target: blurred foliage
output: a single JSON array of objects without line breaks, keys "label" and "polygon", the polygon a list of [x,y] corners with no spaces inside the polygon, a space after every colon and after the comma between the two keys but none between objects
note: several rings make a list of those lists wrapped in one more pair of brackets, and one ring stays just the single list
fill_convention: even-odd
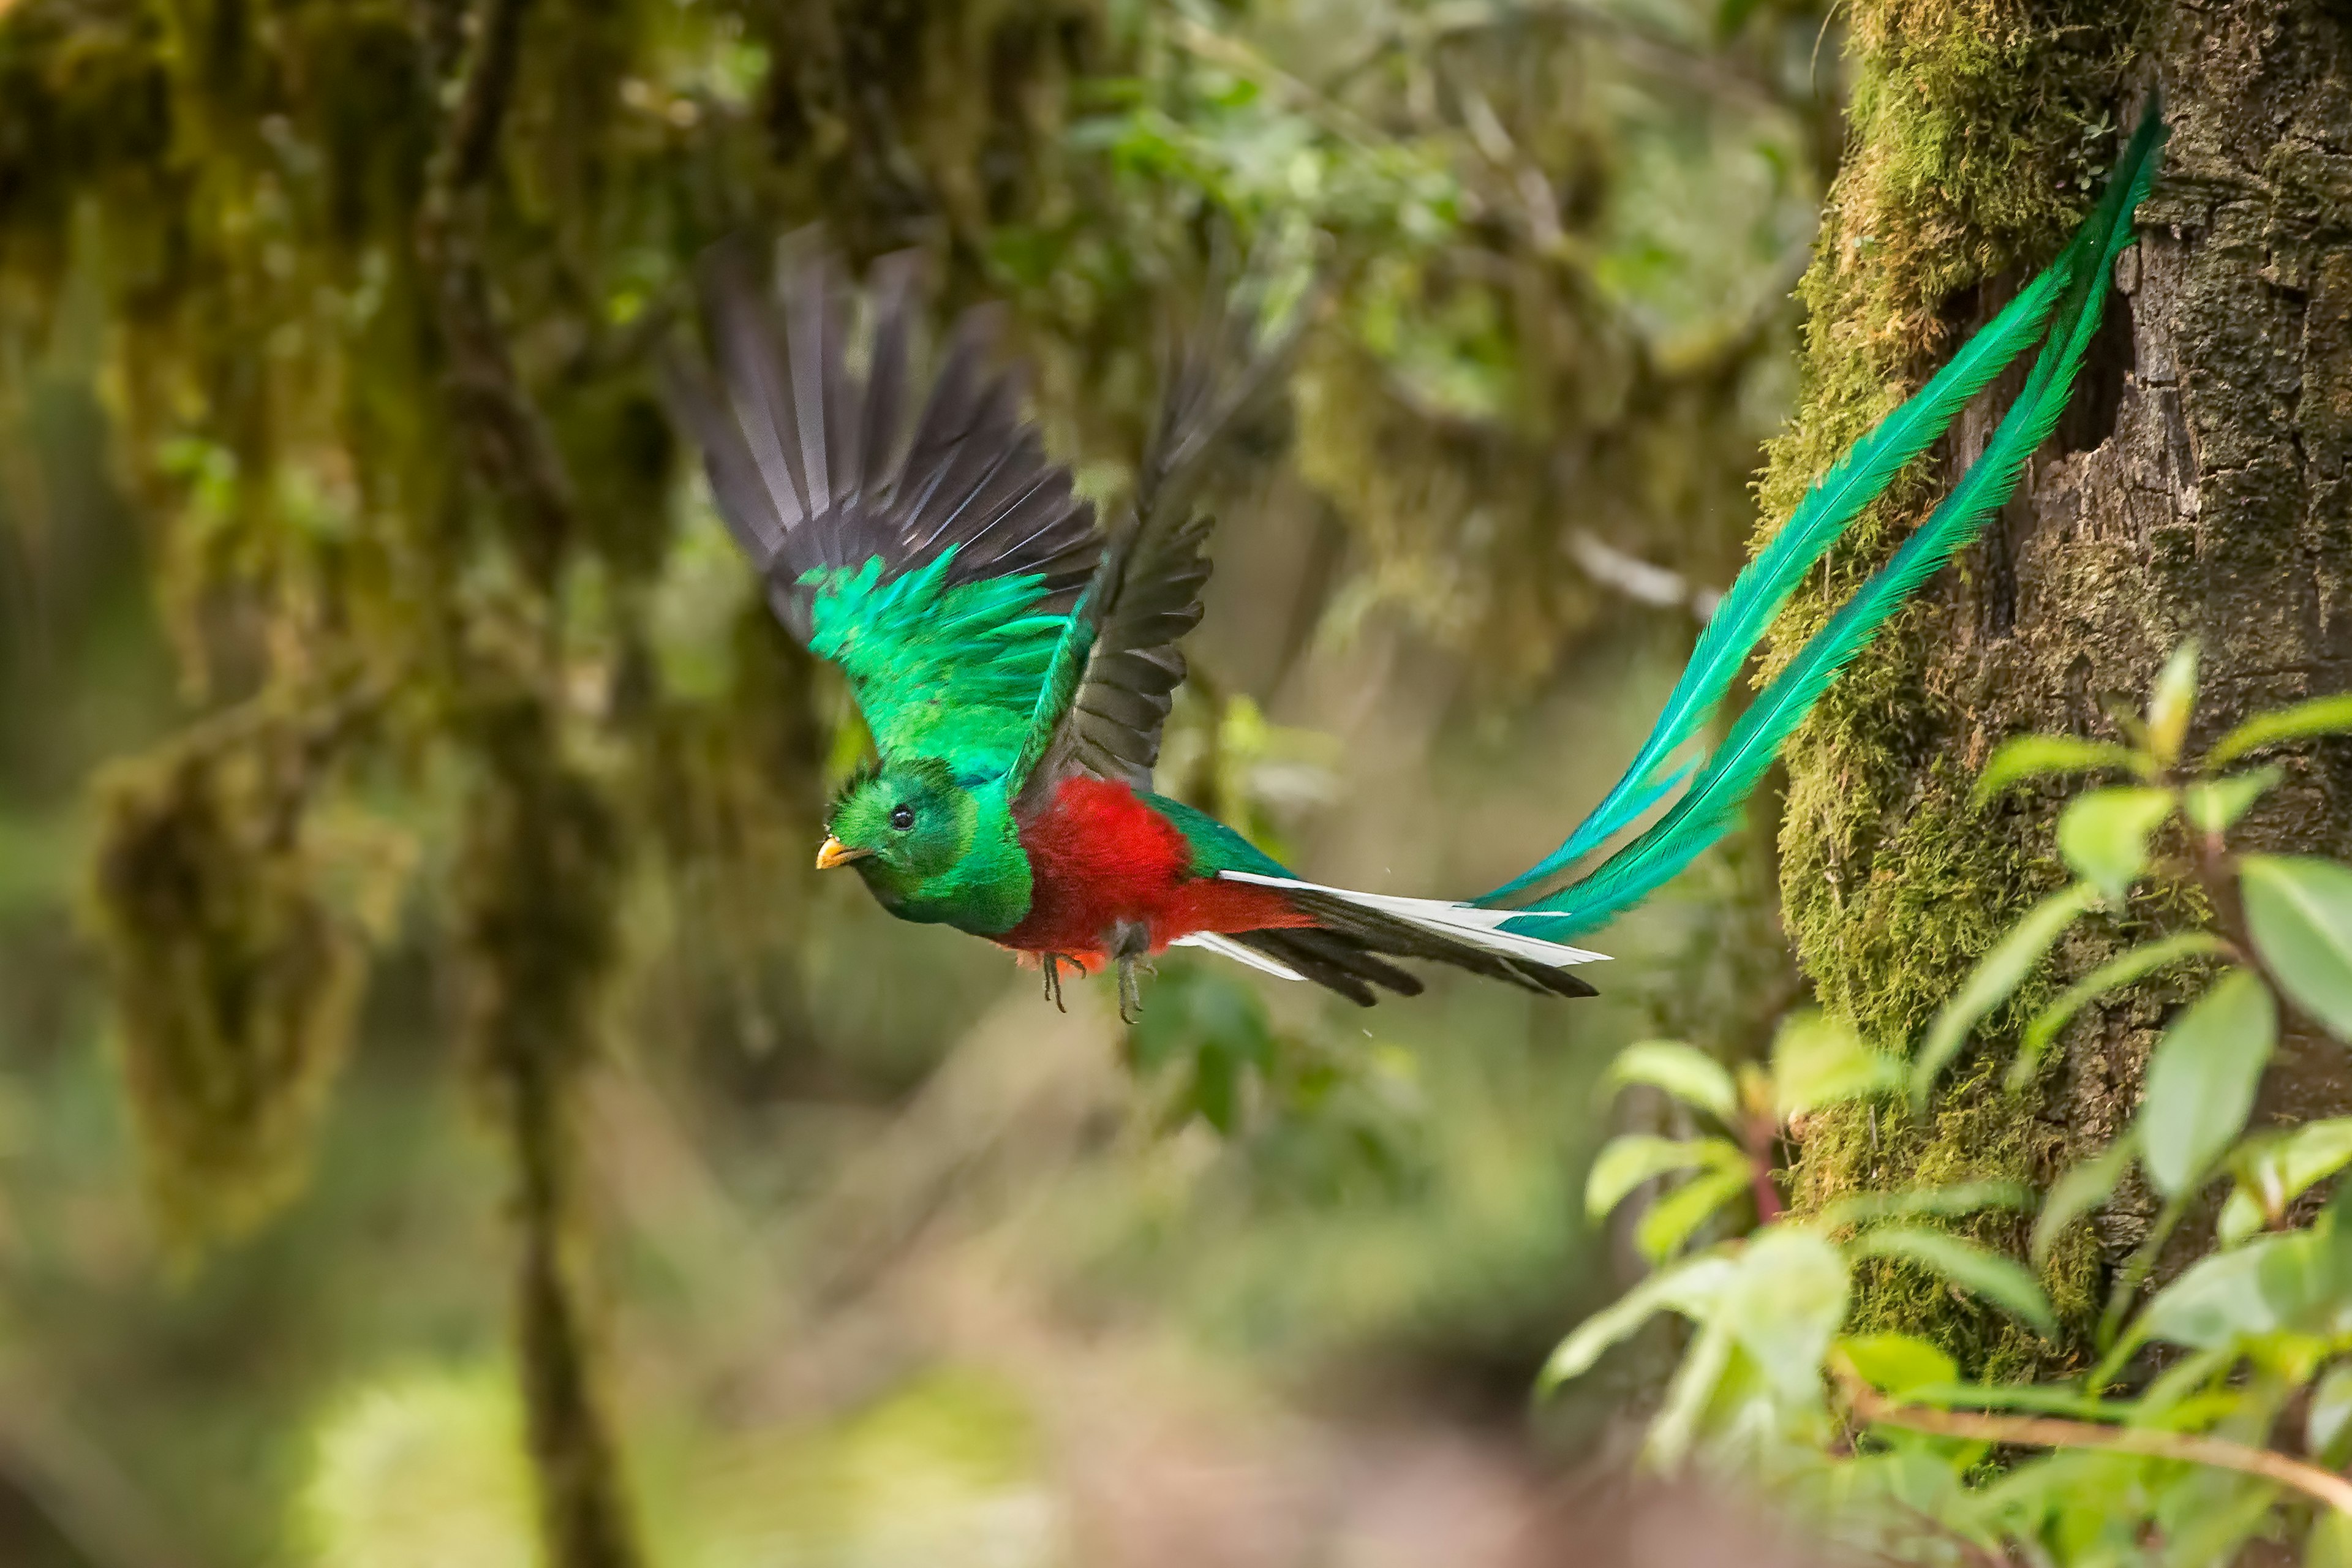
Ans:
[{"label": "blurred foliage", "polygon": [[[1145,422],[1164,322],[1186,308],[1220,225],[1322,255],[1331,299],[1281,420],[1226,482],[1216,596],[1161,783],[1308,862],[1468,884],[1557,834],[1561,799],[1606,776],[1604,739],[1644,711],[1688,634],[1585,575],[1565,541],[1580,529],[1703,584],[1727,579],[1750,525],[1746,480],[1788,400],[1789,290],[1839,145],[1837,46],[1814,5],[845,3],[11,0],[0,12],[0,1064],[12,1196],[0,1243],[0,1383],[27,1415],[0,1422],[0,1490],[34,1499],[20,1552],[70,1563],[456,1561],[517,1529],[510,1433],[536,1455],[528,1518],[562,1563],[698,1558],[684,1475],[730,1452],[748,1500],[775,1474],[877,1489],[828,1530],[854,1538],[893,1510],[902,1360],[855,1375],[809,1371],[873,1278],[964,1246],[1010,1255],[1027,1292],[1288,1378],[1330,1364],[1455,1364],[1510,1412],[1561,1305],[1598,1289],[1570,1195],[1592,1119],[1589,1042],[1780,965],[1759,856],[1731,858],[1669,919],[1625,928],[1623,952],[1688,958],[1687,981],[1559,1016],[1445,984],[1377,1031],[1248,979],[1170,963],[1122,1079],[1101,1079],[1103,1020],[1081,1010],[1059,1054],[985,946],[898,926],[806,867],[823,788],[863,744],[842,689],[768,623],[665,416],[658,360],[691,329],[691,266],[713,238],[820,222],[854,259],[921,247],[942,310],[1008,298],[1046,426],[1098,493],[1116,492]],[[1047,1467],[1003,1405],[1018,1395],[940,1394],[1013,1470],[940,1458],[940,1496],[1019,1499]],[[403,1554],[384,1489],[447,1484],[474,1500]],[[499,1257],[519,1306],[500,1352]]]},{"label": "blurred foliage", "polygon": [[[2056,734],[2012,736],[1986,764],[1977,804],[2033,779],[2108,773],[2139,781],[2079,792],[2058,820],[2057,845],[2074,883],[2046,898],[1997,942],[1905,1058],[1816,1014],[1785,1026],[1769,1068],[1732,1073],[1687,1046],[1649,1041],[1622,1054],[1612,1078],[1669,1093],[1722,1130],[1685,1139],[1624,1135],[1593,1162],[1587,1202],[1601,1214],[1647,1191],[1641,1243],[1659,1270],[1582,1325],[1556,1351],[1546,1379],[1564,1384],[1663,1310],[1696,1327],[1648,1432],[1652,1459],[1676,1467],[1695,1458],[1826,1506],[1812,1515],[1850,1546],[1905,1563],[2227,1563],[2268,1547],[2311,1564],[2340,1563],[2352,1545],[2346,1350],[2352,1349],[2352,1246],[2338,1174],[2352,1163],[2352,1118],[2258,1126],[2256,1096],[2282,1037],[2282,1018],[2352,1048],[2352,868],[2316,858],[2240,853],[2231,830],[2284,775],[2277,764],[2227,770],[2252,752],[2352,731],[2352,696],[2326,697],[2250,719],[2193,760],[2181,754],[2198,693],[2194,644],[2168,663],[2126,746]],[[1893,1188],[1822,1194],[1792,1181],[1800,1213],[1783,1212],[1777,1146],[1830,1111],[1924,1115],[1945,1072],[1982,1068],[1965,1056],[1976,1027],[2019,994],[2067,929],[2087,919],[2179,908],[2166,883],[2204,907],[2204,920],[2141,942],[2032,1012],[2021,1049],[2000,1075],[2013,1103],[2033,1086],[2060,1032],[2157,969],[2186,969],[2206,985],[2173,1016],[2145,1065],[2136,1114],[2107,1147],[2053,1174],[2027,1233],[2028,1191],[2013,1183],[1939,1184],[1932,1170]],[[1949,1344],[1878,1327],[1855,1287],[1865,1268],[2004,1314],[2065,1356],[2076,1375],[2051,1381],[1965,1363]],[[2162,1200],[2157,1222],[2100,1291],[2083,1224],[2136,1175]],[[2168,1243],[2210,1227],[2212,1250],[2183,1266]],[[1753,1198],[1755,1229],[1722,1241],[1727,1206]],[[2028,1250],[2042,1279],[2006,1254]]]},{"label": "blurred foliage", "polygon": [[[646,1502],[668,1561],[686,1568],[751,1568],[777,1563],[913,1564],[948,1561],[1022,1568],[1058,1563],[1063,1524],[1039,1484],[1033,1420],[1012,1392],[979,1373],[950,1370],[919,1379],[865,1409],[815,1432],[697,1443],[689,1454],[651,1456]],[[530,1477],[520,1462],[520,1412],[503,1379],[486,1373],[387,1379],[323,1415],[299,1503],[299,1532],[320,1568],[511,1568],[533,1556]]]}]

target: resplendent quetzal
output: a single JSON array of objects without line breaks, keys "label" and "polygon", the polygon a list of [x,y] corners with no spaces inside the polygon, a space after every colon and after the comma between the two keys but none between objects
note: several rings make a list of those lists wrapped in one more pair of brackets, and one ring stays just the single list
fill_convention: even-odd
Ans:
[{"label": "resplendent quetzal", "polygon": [[[1249,322],[1182,356],[1122,516],[1105,531],[1024,416],[1018,374],[992,365],[984,315],[964,317],[919,405],[908,372],[910,265],[877,266],[866,374],[850,371],[846,303],[821,256],[806,255],[785,282],[782,334],[740,255],[723,252],[707,274],[707,316],[720,385],[692,371],[679,377],[678,403],[703,446],[716,502],[788,628],[846,672],[880,754],[835,796],[817,866],[854,866],[882,905],[904,920],[952,924],[1038,962],[1058,1003],[1061,966],[1118,969],[1122,1015],[1138,1005],[1136,964],[1172,945],[1202,947],[1279,976],[1313,981],[1368,1005],[1377,986],[1412,995],[1423,984],[1391,959],[1433,959],[1553,995],[1592,994],[1573,967],[1602,956],[1565,943],[1643,899],[1722,836],[1778,751],[1846,660],[2004,502],[2067,401],[2165,135],[2151,107],[2095,209],[2051,266],[1822,478],[1720,601],[1653,731],[1622,778],[1559,848],[1501,889],[1464,902],[1352,891],[1304,881],[1219,821],[1150,790],[1161,727],[1186,669],[1179,641],[1200,618],[1209,521],[1192,504],[1223,433],[1268,377],[1276,354],[1248,348]],[[1795,586],[1848,525],[2000,371],[2039,339],[2039,357],[1984,451],[1930,516],[1757,694],[1716,746],[1677,767]],[[1563,886],[1545,888],[1660,805],[1654,822]]]}]

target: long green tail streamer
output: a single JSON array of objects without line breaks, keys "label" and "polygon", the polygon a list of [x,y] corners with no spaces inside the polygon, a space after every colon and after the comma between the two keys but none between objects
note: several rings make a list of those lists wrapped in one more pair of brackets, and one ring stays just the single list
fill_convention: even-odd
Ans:
[{"label": "long green tail streamer", "polygon": [[1575,883],[1536,903],[1504,930],[1556,941],[1592,928],[1645,897],[1721,837],[1786,740],[1807,718],[1832,679],[1914,592],[1970,541],[2014,492],[2027,460],[2050,435],[2064,407],[2101,319],[2113,261],[2133,239],[2131,218],[2154,180],[2166,132],[2151,104],[2098,206],[2052,267],[1970,342],[1928,385],[1879,425],[1822,479],[1727,595],[1631,770],[1571,837],[1537,867],[1478,901],[1496,903],[1560,870],[1653,805],[1680,776],[1652,782],[1664,759],[1704,724],[1798,581],[1850,521],[2049,321],[2049,334],[2021,390],[1982,454],[1928,519],[1765,687],[1664,816]]}]

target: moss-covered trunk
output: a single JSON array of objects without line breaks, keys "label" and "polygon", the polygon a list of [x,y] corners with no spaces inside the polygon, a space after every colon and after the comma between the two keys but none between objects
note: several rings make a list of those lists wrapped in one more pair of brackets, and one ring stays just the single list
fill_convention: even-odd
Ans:
[{"label": "moss-covered trunk", "polygon": [[[1768,512],[1777,519],[1831,457],[2051,256],[2150,91],[2160,89],[2174,137],[2074,407],[1989,534],[1854,670],[1795,750],[1782,844],[1787,923],[1823,1001],[1891,1045],[1910,1039],[2000,929],[2063,877],[2051,846],[2055,792],[1976,809],[1971,777],[2000,738],[2025,729],[2112,736],[2109,694],[2140,697],[2169,648],[2191,636],[2205,647],[2204,737],[2249,711],[2352,685],[2352,13],[2322,0],[2116,5],[2089,0],[1875,0],[1858,8],[1853,139],[1805,290],[1811,310],[1803,404],[1765,482]],[[2170,996],[2152,987],[2079,1020],[2029,1100],[1998,1092],[2017,1021],[1993,1021],[1921,1129],[1866,1115],[1810,1129],[1799,1174],[1801,1203],[1856,1187],[1992,1174],[2044,1180],[2105,1142],[2130,1113],[2146,1051]],[[2341,855],[2352,850],[2352,748],[2338,741],[2290,762],[2291,783],[2250,826],[2251,837]],[[1809,630],[1982,446],[2002,400],[1976,408],[1782,630]],[[2012,1364],[2050,1353],[1928,1284],[1891,1271],[1870,1282],[1865,1317],[1936,1334],[1979,1362]],[[2103,1275],[2147,1222],[2128,1193],[2053,1271],[2061,1308],[2085,1324]],[[2306,1040],[2284,1051],[2268,1092],[2277,1115],[2352,1106],[2352,1076],[2334,1048]],[[2160,892],[2062,948],[2057,978],[2077,972],[2166,913]]]}]

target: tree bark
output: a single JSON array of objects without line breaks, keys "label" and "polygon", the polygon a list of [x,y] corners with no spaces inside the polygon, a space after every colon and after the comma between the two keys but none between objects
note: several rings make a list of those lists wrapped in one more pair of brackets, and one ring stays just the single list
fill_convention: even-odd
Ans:
[{"label": "tree bark", "polygon": [[[2192,747],[2250,713],[2352,684],[2352,8],[2321,0],[2219,0],[2132,6],[1881,1],[1857,15],[1854,135],[1806,289],[1811,308],[1803,405],[1765,481],[1769,515],[1780,517],[1824,461],[2047,260],[2151,90],[2160,89],[2173,139],[2073,409],[1988,534],[1856,668],[1792,753],[1781,884],[1790,932],[1822,999],[1890,1047],[1916,1041],[1928,1016],[2022,907],[2062,879],[2050,829],[2063,792],[2053,788],[1979,810],[1969,801],[1974,774],[2001,738],[2028,730],[2116,738],[2114,696],[2136,711],[2158,665],[2182,638],[2202,643],[2205,676]],[[2045,1183],[2128,1122],[2148,1046],[2183,983],[2144,987],[2079,1019],[2032,1097],[1999,1090],[2027,1007],[2126,942],[2197,918],[2194,890],[2159,886],[2062,946],[2050,975],[1982,1031],[1923,1124],[1849,1116],[1810,1129],[1797,1184],[1805,1205],[1853,1189],[1992,1175]],[[2336,739],[2287,755],[2287,782],[2247,823],[2249,842],[2352,855],[2352,743]],[[2051,1350],[1927,1281],[1890,1268],[1867,1281],[1864,1321],[1930,1334],[1996,1372],[2051,1359]],[[2016,376],[1979,405],[1783,628],[1785,654],[1982,448]],[[2148,1205],[2128,1191],[2052,1266],[2053,1294],[2078,1332],[2092,1321],[2105,1276],[2145,1232]],[[2295,1120],[2352,1109],[2352,1078],[2340,1047],[2305,1037],[2286,1042],[2265,1090],[2269,1114]]]}]

